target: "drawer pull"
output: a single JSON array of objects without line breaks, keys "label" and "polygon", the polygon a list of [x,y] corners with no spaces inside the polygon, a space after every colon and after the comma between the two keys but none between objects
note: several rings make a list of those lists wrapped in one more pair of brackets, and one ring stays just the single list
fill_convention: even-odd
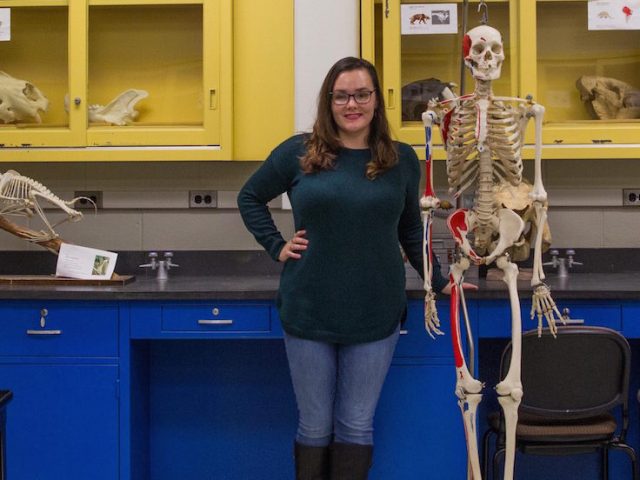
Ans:
[{"label": "drawer pull", "polygon": [[399,335],[408,335],[409,331],[406,329],[401,329],[399,333],[401,334]]},{"label": "drawer pull", "polygon": [[198,324],[201,325],[231,325],[233,324],[233,320],[198,320]]},{"label": "drawer pull", "polygon": [[59,330],[34,330],[30,329],[26,331],[27,335],[61,335],[63,331]]},{"label": "drawer pull", "polygon": [[581,325],[585,323],[585,320],[583,319],[564,319],[564,323],[560,324],[573,325]]}]

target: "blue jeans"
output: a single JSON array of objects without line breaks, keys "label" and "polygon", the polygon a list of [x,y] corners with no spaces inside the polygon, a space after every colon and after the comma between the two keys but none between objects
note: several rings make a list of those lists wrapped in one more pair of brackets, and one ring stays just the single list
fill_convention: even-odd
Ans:
[{"label": "blue jeans", "polygon": [[299,413],[299,419],[296,441],[301,444],[311,446],[325,446],[334,441],[342,443],[369,445],[373,444],[373,422],[375,411],[399,335],[399,326],[392,335],[379,341],[350,345],[345,345],[302,339],[285,333],[286,350]]}]

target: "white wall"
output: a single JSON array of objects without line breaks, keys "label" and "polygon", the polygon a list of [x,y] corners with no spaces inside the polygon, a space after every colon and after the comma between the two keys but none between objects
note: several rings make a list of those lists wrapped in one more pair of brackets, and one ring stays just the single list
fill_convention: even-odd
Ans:
[{"label": "white wall", "polygon": [[[164,163],[130,164],[122,163],[58,164],[5,164],[0,167],[3,171],[12,168],[43,183],[65,199],[71,198],[74,190],[103,190],[105,209],[94,215],[89,211],[80,223],[62,225],[56,229],[68,241],[92,247],[113,250],[150,250],[154,249],[195,250],[251,250],[260,248],[245,230],[235,206],[235,195],[249,175],[259,166],[260,162]],[[622,208],[622,187],[639,187],[640,160],[581,160],[547,161],[544,165],[544,176],[551,204],[549,215],[554,247],[562,248],[640,248],[640,208]],[[188,190],[210,189],[219,191],[221,208],[213,210],[188,209]],[[0,250],[40,250],[4,231],[0,231]],[[290,212],[279,209],[276,201],[273,211],[276,221],[286,235],[291,235],[293,230]],[[435,162],[435,183],[440,194],[445,195],[446,181],[443,162]],[[446,232],[445,221],[438,219],[435,232]],[[48,210],[47,214],[52,221],[61,218],[55,210]],[[531,179],[531,162],[525,162],[525,175]],[[29,226],[40,230],[40,226],[34,219]],[[20,224],[30,224],[22,219]]]},{"label": "white wall", "polygon": [[346,56],[359,56],[360,49],[359,40],[359,30],[360,6],[358,0],[295,0],[295,131],[307,131],[311,130],[315,117],[318,93],[323,80],[330,67],[338,60]]}]

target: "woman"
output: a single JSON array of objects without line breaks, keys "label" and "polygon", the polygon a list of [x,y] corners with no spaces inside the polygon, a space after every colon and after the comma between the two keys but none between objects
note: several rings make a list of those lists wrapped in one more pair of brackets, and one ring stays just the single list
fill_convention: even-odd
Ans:
[{"label": "woman", "polygon": [[[238,205],[247,228],[274,259],[284,263],[277,302],[285,335],[286,350],[299,412],[299,422],[295,445],[296,479],[366,479],[372,457],[374,413],[406,312],[405,273],[400,244],[414,268],[422,272],[422,225],[418,203],[420,172],[419,162],[412,147],[391,140],[378,78],[374,66],[362,59],[348,57],[340,60],[330,69],[321,87],[316,121],[311,135],[296,135],[278,146],[239,193]],[[287,242],[275,226],[266,203],[286,191],[291,202],[296,232]],[[442,290],[447,284],[436,264],[433,283],[436,291]]]}]

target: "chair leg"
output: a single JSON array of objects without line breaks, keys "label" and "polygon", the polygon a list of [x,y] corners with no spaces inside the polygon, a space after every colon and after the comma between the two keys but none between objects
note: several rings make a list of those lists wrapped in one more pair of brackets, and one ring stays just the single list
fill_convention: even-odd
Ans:
[{"label": "chair leg", "polygon": [[491,430],[490,429],[485,432],[483,437],[482,466],[482,475],[485,480],[489,479],[488,478],[488,465],[487,467],[489,452],[488,454],[489,444],[489,438]]},{"label": "chair leg", "polygon": [[[506,448],[503,446],[499,447],[497,447],[495,454],[494,452],[493,460],[492,479],[495,479],[500,472],[500,464],[499,466],[500,457],[504,457],[504,456],[506,452]],[[488,480],[488,476],[487,479],[485,480]]]},{"label": "chair leg", "polygon": [[602,475],[601,475],[603,480],[608,480],[608,447],[604,446],[602,450]]},{"label": "chair leg", "polygon": [[634,448],[626,444],[619,443],[621,444],[617,444],[611,445],[611,448],[614,448],[622,450],[628,455],[631,463],[632,475],[632,480],[638,480],[639,478],[638,466],[637,457]]}]

